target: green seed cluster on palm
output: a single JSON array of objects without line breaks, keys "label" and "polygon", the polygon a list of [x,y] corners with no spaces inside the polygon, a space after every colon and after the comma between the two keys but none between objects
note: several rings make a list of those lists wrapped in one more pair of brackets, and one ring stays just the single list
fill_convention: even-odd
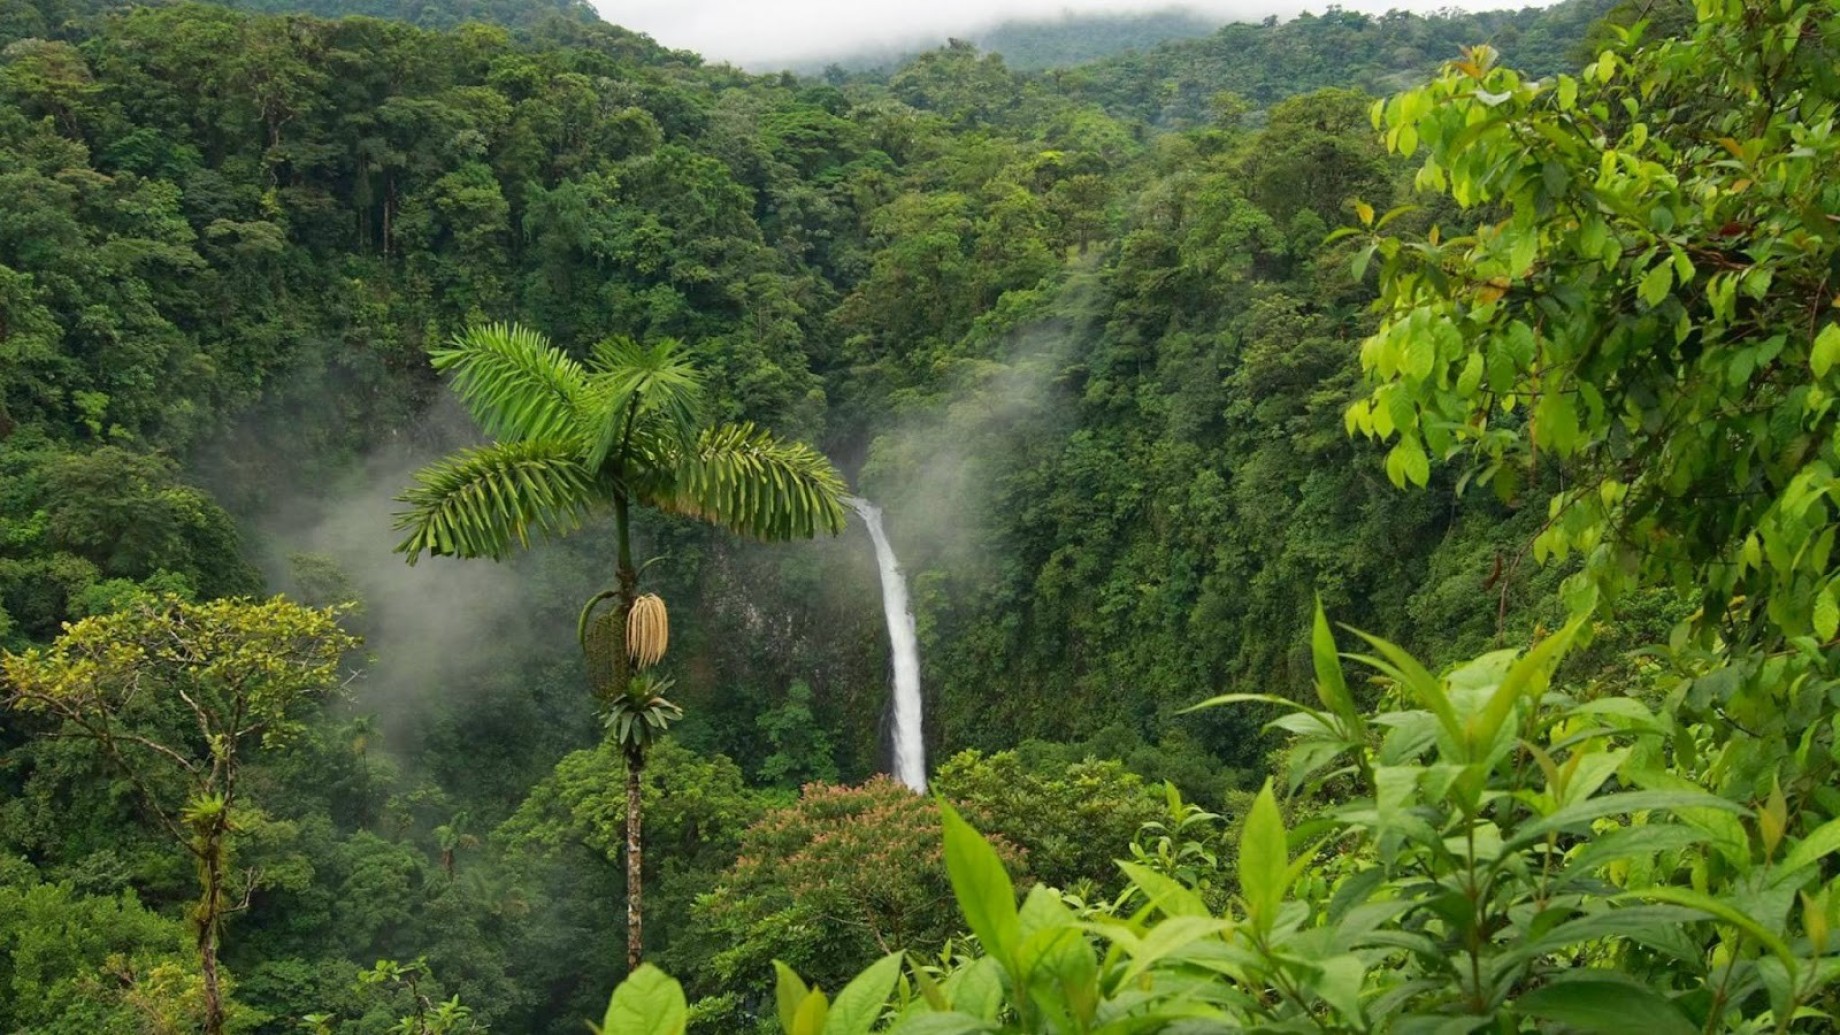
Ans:
[{"label": "green seed cluster on palm", "polygon": [[825,457],[804,444],[784,442],[748,423],[703,426],[700,419],[701,379],[680,343],[668,339],[647,346],[622,337],[598,342],[583,362],[567,356],[535,331],[505,323],[470,328],[432,356],[436,369],[450,374],[457,395],[494,442],[459,452],[418,472],[415,485],[399,498],[408,508],[398,515],[397,528],[407,534],[398,547],[412,562],[422,554],[500,558],[529,545],[532,535],[555,536],[571,531],[596,510],[636,503],[707,521],[756,539],[783,540],[842,530],[843,480]]}]

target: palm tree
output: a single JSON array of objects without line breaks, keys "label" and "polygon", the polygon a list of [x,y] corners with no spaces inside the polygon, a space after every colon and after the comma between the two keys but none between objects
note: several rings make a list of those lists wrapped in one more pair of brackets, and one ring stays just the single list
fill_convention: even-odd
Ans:
[{"label": "palm tree", "polygon": [[466,832],[468,813],[461,809],[449,823],[435,827],[433,832],[440,855],[440,865],[450,884],[456,876],[458,854],[461,850],[477,848],[480,842],[477,837]]},{"label": "palm tree", "polygon": [[[664,340],[648,346],[620,337],[600,341],[581,362],[552,347],[542,335],[511,323],[471,327],[432,356],[435,369],[450,373],[454,390],[493,442],[461,451],[424,469],[398,501],[408,504],[395,525],[407,534],[397,548],[412,564],[423,554],[502,559],[537,536],[565,535],[599,511],[612,514],[616,553],[610,629],[626,630],[639,593],[629,525],[634,504],[699,519],[759,540],[786,540],[842,531],[844,481],[826,458],[805,444],[783,442],[750,424],[703,425],[700,418],[701,379],[679,342]],[[594,680],[617,738],[618,716],[631,710],[633,652],[617,648]],[[635,797],[628,818],[629,963],[636,968],[640,957],[640,819]],[[628,753],[632,789],[652,732]]]}]

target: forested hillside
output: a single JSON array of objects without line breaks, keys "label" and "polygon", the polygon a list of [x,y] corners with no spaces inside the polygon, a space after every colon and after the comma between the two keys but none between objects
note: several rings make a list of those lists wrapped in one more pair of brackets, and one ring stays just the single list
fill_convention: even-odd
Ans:
[{"label": "forested hillside", "polygon": [[1579,47],[1593,24],[1615,6],[1612,0],[1565,0],[1550,7],[1470,13],[1460,10],[1429,17],[1396,10],[1378,16],[1331,7],[1319,14],[1306,12],[1290,20],[1227,24],[1203,38],[1172,40],[1154,48],[1115,56],[1055,76],[1059,89],[1097,101],[1116,114],[1168,126],[1202,126],[1220,117],[1217,104],[1223,91],[1260,109],[1292,94],[1327,88],[1350,88],[1383,95],[1421,82],[1427,69],[1454,58],[1462,48],[1486,42],[1526,75],[1543,76],[1565,71],[1592,55]]},{"label": "forested hillside", "polygon": [[[1613,0],[1564,0],[1549,7],[1471,13],[1458,9],[1427,16],[1399,9],[1377,16],[1330,6],[1320,14],[1306,11],[1293,18],[1219,24],[1182,10],[1136,15],[1070,14],[1057,21],[1009,21],[984,31],[962,33],[962,42],[1000,56],[1009,69],[1047,71],[1055,92],[1101,103],[1111,114],[1159,126],[1193,128],[1223,117],[1217,102],[1228,92],[1258,110],[1287,96],[1322,88],[1347,87],[1378,93],[1413,85],[1467,46],[1488,43],[1530,74],[1551,74],[1591,55],[1580,47],[1594,24],[1615,6]],[[832,83],[882,81],[919,56],[907,51],[839,55],[823,72]],[[1664,5],[1641,16],[1666,18],[1675,7]],[[816,74],[822,62],[806,62],[802,69]],[[1631,21],[1639,9],[1628,7]]]},{"label": "forested hillside", "polygon": [[1217,28],[1218,19],[1188,8],[1174,6],[1166,10],[1141,13],[1100,13],[1077,15],[1067,11],[1057,20],[1009,20],[970,36],[979,48],[1001,54],[1011,67],[1028,70],[1083,64],[1127,50],[1147,50],[1167,41],[1208,35]]},{"label": "forested hillside", "polygon": [[[1001,56],[1010,67],[1024,71],[1084,64],[1132,50],[1148,50],[1168,41],[1206,36],[1218,29],[1221,19],[1184,7],[1172,7],[1166,10],[1140,13],[1065,12],[1058,18],[1013,19],[982,27],[968,26],[952,35]],[[827,70],[865,74],[886,73],[913,59],[926,47],[919,44],[903,47],[867,48],[794,63],[794,70],[815,74]]]},{"label": "forested hillside", "polygon": [[423,0],[417,3],[405,0],[273,0],[226,0],[226,5],[241,10],[281,14],[308,14],[329,18],[360,16],[401,20],[426,29],[450,29],[471,21],[516,29],[535,27],[553,18],[576,22],[595,23],[602,21],[593,6],[583,0]]},{"label": "forested hillside", "polygon": [[[1807,385],[1809,342],[1832,318],[1784,300],[1831,296],[1831,179],[1771,166],[1778,152],[1831,163],[1833,17],[1792,3],[1747,30],[1812,55],[1758,68],[1677,42],[1647,58],[1590,55],[1585,38],[1631,53],[1590,0],[1527,13],[1301,17],[1042,73],[954,44],[879,75],[749,76],[564,8],[326,8],[344,21],[185,3],[109,11],[14,0],[0,10],[0,746],[0,1031],[578,1032],[628,970],[626,896],[644,876],[645,953],[683,980],[696,1032],[822,1031],[763,997],[778,959],[831,992],[881,955],[907,949],[1019,1031],[1066,1031],[1011,1003],[1004,930],[954,909],[973,843],[958,814],[992,837],[981,859],[1097,922],[1131,893],[1216,912],[1253,895],[1269,929],[1284,834],[1376,775],[1366,756],[1307,780],[1349,743],[1288,747],[1289,734],[1367,736],[1356,708],[1393,709],[1382,769],[1414,766],[1448,710],[1361,683],[1326,702],[1336,721],[1281,716],[1329,682],[1315,609],[1388,641],[1381,675],[1420,692],[1390,644],[1441,665],[1484,655],[1451,684],[1466,708],[1531,640],[1580,639],[1573,667],[1653,703],[1674,691],[1624,652],[1677,635],[1668,664],[1701,664],[1683,698],[1710,715],[1719,665],[1795,666],[1796,707],[1739,699],[1732,728],[1799,748],[1712,767],[1618,777],[1630,793],[1706,788],[1774,817],[1764,859],[1824,817],[1832,603],[1825,388]],[[886,779],[889,646],[869,539],[835,500],[828,465],[792,444],[810,443],[884,513],[913,594],[934,799]],[[1732,391],[1678,403],[1714,446],[1665,439],[1675,368],[1569,367],[1576,384],[1542,395],[1541,342],[1668,339]],[[411,554],[508,554],[504,562],[393,554],[418,467],[510,458],[460,506],[473,526],[410,521]],[[1514,756],[1517,773],[1564,771],[1587,799],[1613,776],[1558,735]],[[1641,229],[1556,218],[1574,185],[1629,169],[1602,204]],[[1436,788],[1521,802],[1534,791],[1457,777],[1457,761],[1411,783],[1435,826]],[[597,592],[629,611],[636,588],[659,597],[644,632],[593,619]],[[1627,141],[1523,157],[1484,131],[1498,106],[1511,141]],[[1628,553],[1575,496],[1633,510]],[[1732,852],[1688,883],[1711,895],[1749,871]],[[1785,979],[1759,966],[1721,1004],[1775,996]],[[1725,503],[1694,544],[1677,495]],[[1743,509],[1800,477],[1792,516]],[[1627,305],[1635,325],[1546,328]],[[1525,914],[1519,904],[1471,928],[1470,950]],[[490,363],[541,384],[530,396],[492,386]],[[653,669],[593,636],[644,636]],[[644,803],[644,863],[628,855],[626,818]],[[1586,821],[1675,806],[1683,798],[1579,814]],[[1503,342],[1484,357],[1435,323]],[[1718,725],[1690,731],[1705,752],[1736,736]],[[1538,122],[1554,96],[1585,125]],[[1201,699],[1237,693],[1262,702],[1191,711]],[[1827,1001],[1811,976],[1785,1012]],[[1662,312],[1712,269],[1717,289]],[[1786,911],[1802,884],[1753,893]],[[1604,601],[1591,635],[1567,620]],[[1651,723],[1614,704],[1582,714]],[[1716,118],[1726,144],[1684,130]],[[1310,886],[1340,886],[1332,857]],[[1657,934],[1655,953],[1698,954]],[[1616,72],[1650,76],[1624,97]]]}]

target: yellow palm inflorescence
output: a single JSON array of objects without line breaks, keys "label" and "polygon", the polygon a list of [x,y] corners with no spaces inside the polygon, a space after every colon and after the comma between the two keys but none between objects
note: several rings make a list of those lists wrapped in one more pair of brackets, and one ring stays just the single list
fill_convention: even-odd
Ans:
[{"label": "yellow palm inflorescence", "polygon": [[667,610],[662,599],[655,594],[644,594],[635,599],[627,618],[626,639],[628,653],[640,669],[649,668],[663,658],[668,644],[669,631]]}]

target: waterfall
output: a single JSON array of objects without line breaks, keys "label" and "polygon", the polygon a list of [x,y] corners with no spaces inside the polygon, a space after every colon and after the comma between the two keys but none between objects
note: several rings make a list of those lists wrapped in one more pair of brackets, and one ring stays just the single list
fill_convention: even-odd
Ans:
[{"label": "waterfall", "polygon": [[889,633],[893,663],[894,704],[893,766],[896,778],[916,792],[925,792],[926,772],[922,731],[922,711],[916,631],[904,577],[884,531],[881,510],[865,499],[849,496],[845,501],[864,521],[873,540],[879,568],[885,618]]}]

